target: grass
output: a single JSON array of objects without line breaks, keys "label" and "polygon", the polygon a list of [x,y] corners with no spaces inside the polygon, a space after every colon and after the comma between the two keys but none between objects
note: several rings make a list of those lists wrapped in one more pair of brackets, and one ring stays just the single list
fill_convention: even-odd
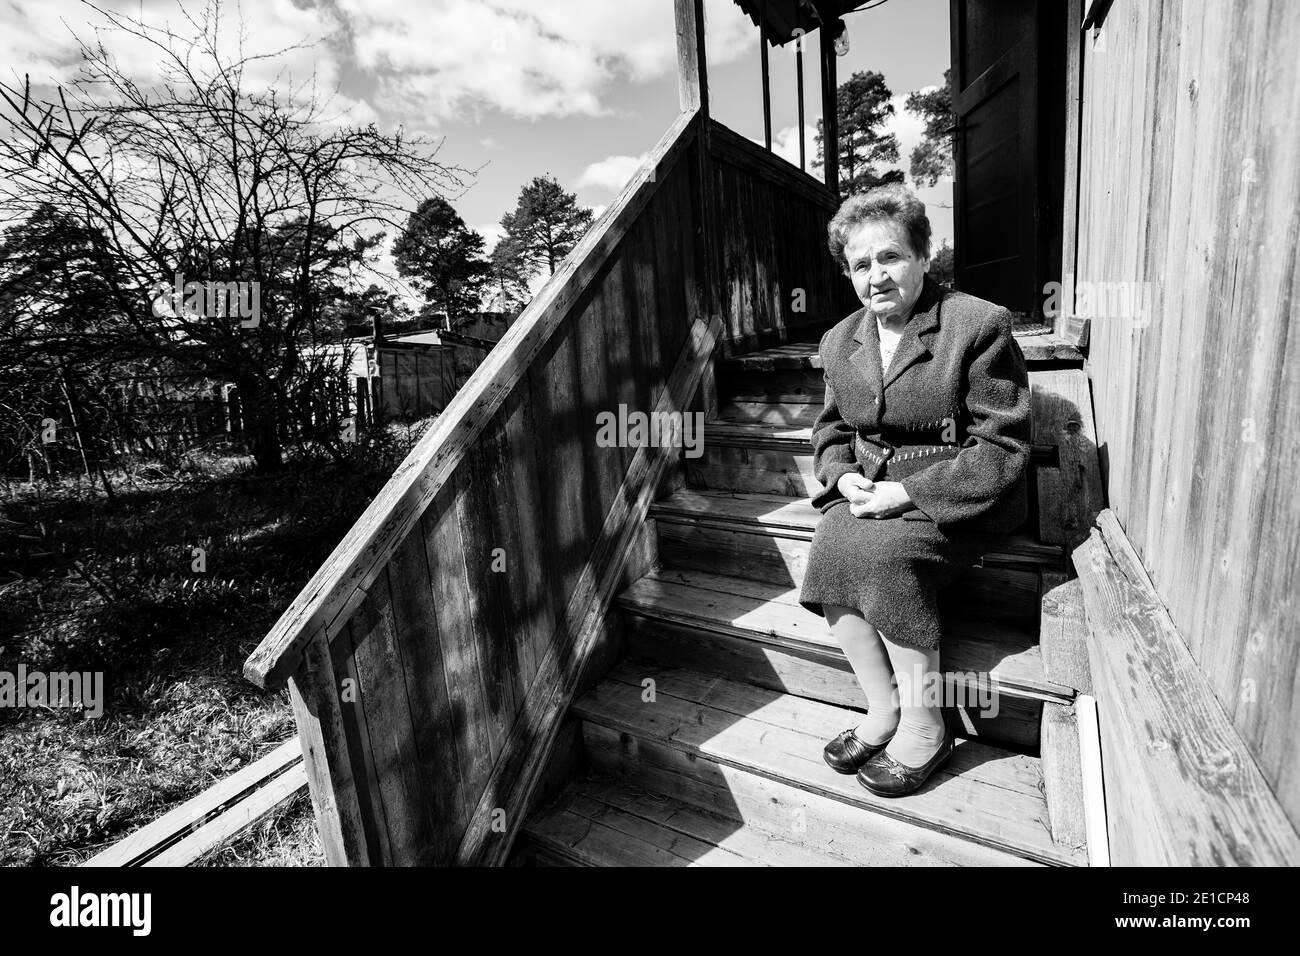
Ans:
[{"label": "grass", "polygon": [[[293,462],[272,479],[252,477],[245,459],[212,455],[190,461],[183,473],[143,482],[116,472],[113,501],[81,482],[12,487],[0,510],[0,670],[104,672],[104,715],[97,719],[59,708],[0,709],[0,863],[8,865],[75,865],[260,756],[296,733],[286,691],[265,694],[242,679],[241,664],[382,485],[422,428],[386,436],[352,465],[327,467],[316,461]],[[314,865],[322,861],[309,801],[303,795],[233,844],[211,855],[212,865]]]}]

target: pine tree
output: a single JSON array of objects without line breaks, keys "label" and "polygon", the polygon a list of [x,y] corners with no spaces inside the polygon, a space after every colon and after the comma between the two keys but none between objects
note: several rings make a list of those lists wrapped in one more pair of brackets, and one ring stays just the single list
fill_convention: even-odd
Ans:
[{"label": "pine tree", "polygon": [[909,92],[904,108],[924,120],[923,139],[913,150],[910,159],[910,173],[915,184],[923,186],[934,186],[942,176],[953,174],[953,163],[951,130],[956,121],[951,107],[950,70],[945,71],[942,85],[933,90]]},{"label": "pine tree", "polygon": [[450,329],[459,317],[478,310],[489,267],[484,255],[484,241],[482,236],[468,227],[449,202],[439,196],[423,201],[409,218],[403,231],[394,244],[394,257],[399,275],[416,281],[429,305],[444,312]]},{"label": "pine tree", "polygon": [[507,237],[514,243],[521,260],[523,275],[530,277],[545,269],[552,275],[592,222],[592,211],[578,205],[575,195],[564,190],[552,176],[535,178],[522,188],[514,211],[503,216],[501,223]]},{"label": "pine tree", "polygon": [[[891,102],[892,93],[882,74],[874,71],[859,71],[838,87],[836,101],[839,140],[838,147],[841,190],[846,194],[864,191],[882,183],[901,182],[904,178],[901,170],[878,171],[878,165],[897,162],[899,154],[897,138],[894,134],[883,134],[883,127],[896,110]],[[816,138],[818,164],[825,164],[823,124],[819,119]]]}]

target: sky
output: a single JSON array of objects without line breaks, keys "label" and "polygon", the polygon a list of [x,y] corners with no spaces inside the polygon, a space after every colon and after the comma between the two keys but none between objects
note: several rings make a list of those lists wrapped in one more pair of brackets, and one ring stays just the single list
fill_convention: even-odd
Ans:
[{"label": "sky", "polygon": [[[465,193],[448,197],[468,224],[495,243],[502,214],[513,208],[521,187],[535,176],[550,174],[598,214],[611,202],[678,112],[675,43],[671,0],[249,0],[222,4],[223,38],[233,53],[242,30],[244,53],[292,50],[260,62],[248,76],[249,84],[282,87],[311,83],[333,97],[331,111],[340,122],[370,122],[442,139],[439,160],[477,171]],[[948,0],[889,0],[880,7],[847,15],[851,51],[837,62],[840,81],[859,69],[879,70],[893,92],[897,111],[890,128],[899,136],[901,169],[920,136],[921,122],[902,108],[907,92],[937,85],[949,63]],[[95,11],[79,0],[0,0],[0,71],[11,77],[28,73],[41,87],[67,80],[77,60],[74,36],[94,37]],[[709,88],[713,118],[761,143],[763,132],[757,29],[731,0],[705,0]],[[774,149],[793,163],[799,162],[793,44],[770,53]],[[186,17],[202,16],[205,4],[172,0],[95,0],[99,5],[184,31]],[[158,74],[154,52],[115,35],[100,36],[141,85]],[[805,132],[809,162],[816,153],[811,139],[821,110],[814,41],[805,55]],[[951,183],[917,191],[928,207],[936,241],[952,238]]]}]

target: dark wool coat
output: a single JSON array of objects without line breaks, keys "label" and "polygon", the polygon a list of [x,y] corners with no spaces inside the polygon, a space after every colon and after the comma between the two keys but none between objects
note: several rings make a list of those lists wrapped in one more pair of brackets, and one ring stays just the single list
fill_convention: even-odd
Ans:
[{"label": "dark wool coat", "polygon": [[[876,318],[864,306],[826,333],[820,345],[826,388],[825,405],[813,428],[814,474],[826,489],[812,500],[823,513],[814,537],[799,601],[820,615],[824,603],[856,608],[892,642],[927,648],[938,648],[941,635],[935,595],[1026,518],[1030,428],[1030,399],[1026,366],[1006,308],[944,288],[927,276],[887,371],[881,368]],[[835,484],[848,471],[879,481],[901,481],[917,508],[893,519],[854,518]]]}]

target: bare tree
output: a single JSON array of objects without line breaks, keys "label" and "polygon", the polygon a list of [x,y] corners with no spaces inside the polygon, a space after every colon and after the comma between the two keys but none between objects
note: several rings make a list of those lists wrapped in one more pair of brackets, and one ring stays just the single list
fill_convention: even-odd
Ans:
[{"label": "bare tree", "polygon": [[[0,217],[13,223],[44,209],[83,228],[96,258],[106,264],[102,305],[114,347],[138,355],[163,355],[182,369],[237,383],[247,437],[260,469],[274,469],[282,460],[280,425],[288,415],[310,420],[311,409],[294,400],[307,346],[318,340],[332,303],[352,279],[371,267],[385,229],[399,227],[419,199],[464,188],[467,171],[436,160],[442,143],[377,128],[333,122],[313,82],[287,91],[250,89],[248,69],[287,53],[244,55],[242,32],[235,55],[224,55],[218,45],[228,20],[215,0],[196,15],[183,10],[189,35],[85,3],[100,29],[93,41],[79,37],[81,64],[76,78],[41,98],[29,81],[0,82],[0,104],[11,133],[0,139]],[[145,87],[123,71],[102,40],[103,32],[122,32],[156,51],[162,79]],[[16,332],[30,342],[49,338],[67,316],[34,318]],[[201,296],[171,297],[177,280],[204,283]],[[338,453],[340,438],[324,430],[318,438]],[[242,311],[230,308],[237,293]]]}]

